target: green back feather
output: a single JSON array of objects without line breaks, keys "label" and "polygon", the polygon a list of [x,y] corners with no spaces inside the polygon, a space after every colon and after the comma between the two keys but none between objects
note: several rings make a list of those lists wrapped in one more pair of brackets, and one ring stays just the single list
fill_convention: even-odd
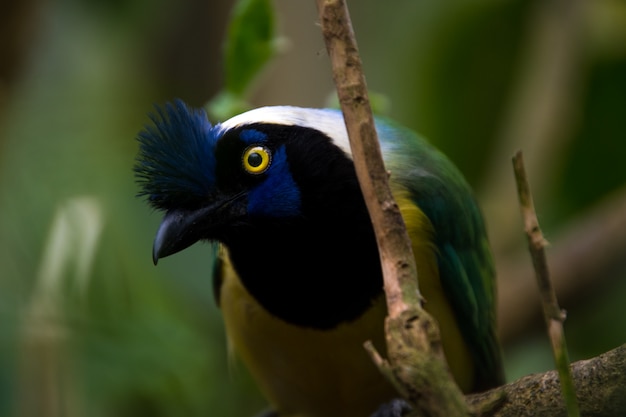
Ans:
[{"label": "green back feather", "polygon": [[409,191],[412,199],[429,219],[435,232],[434,243],[437,249],[437,258],[442,286],[453,309],[463,335],[476,363],[476,391],[504,383],[499,346],[495,332],[495,273],[482,215],[468,184],[456,167],[441,153],[413,132],[386,120],[378,119],[377,124],[386,166],[391,173],[391,180],[396,181]]}]

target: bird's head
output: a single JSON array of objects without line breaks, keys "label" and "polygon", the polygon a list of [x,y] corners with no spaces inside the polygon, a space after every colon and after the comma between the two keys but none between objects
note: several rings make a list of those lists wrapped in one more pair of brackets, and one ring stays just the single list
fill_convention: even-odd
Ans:
[{"label": "bird's head", "polygon": [[214,126],[209,122],[204,111],[189,108],[180,100],[156,110],[151,117],[152,123],[138,134],[140,147],[134,170],[141,188],[140,195],[145,196],[153,207],[166,213],[154,241],[153,254],[154,261],[182,250],[200,240],[217,240],[225,242],[241,233],[253,233],[262,224],[293,221],[307,216],[307,207],[325,200],[323,194],[342,189],[346,181],[355,183],[346,131],[341,112],[330,110],[306,109],[294,107],[268,107],[251,110]]}]

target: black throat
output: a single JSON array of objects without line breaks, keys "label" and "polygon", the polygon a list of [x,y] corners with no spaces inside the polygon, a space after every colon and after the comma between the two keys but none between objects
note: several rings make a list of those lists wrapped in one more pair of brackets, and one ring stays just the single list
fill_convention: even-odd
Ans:
[{"label": "black throat", "polygon": [[377,247],[373,233],[369,224],[369,218],[347,218],[343,221],[323,222],[296,221],[284,228],[275,227],[260,234],[266,236],[253,245],[240,242],[231,242],[228,246],[231,260],[244,286],[267,311],[279,318],[292,324],[319,329],[332,328],[343,322],[354,320],[362,314],[382,292],[383,283]]}]

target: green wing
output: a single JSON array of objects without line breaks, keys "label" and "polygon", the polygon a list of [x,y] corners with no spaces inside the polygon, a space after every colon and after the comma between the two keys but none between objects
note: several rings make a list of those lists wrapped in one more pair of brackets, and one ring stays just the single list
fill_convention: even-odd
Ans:
[{"label": "green wing", "polygon": [[386,166],[391,172],[392,178],[409,190],[411,197],[432,223],[435,233],[434,242],[438,250],[437,256],[442,286],[451,304],[463,335],[474,358],[476,366],[475,390],[479,391],[502,384],[504,380],[499,346],[495,332],[495,274],[483,219],[470,187],[458,170],[446,157],[417,135],[403,127],[378,119],[377,125]]}]

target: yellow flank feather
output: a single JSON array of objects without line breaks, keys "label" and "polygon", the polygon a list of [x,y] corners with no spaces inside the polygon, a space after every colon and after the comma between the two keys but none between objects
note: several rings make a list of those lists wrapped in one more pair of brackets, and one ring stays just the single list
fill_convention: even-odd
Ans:
[{"label": "yellow flank feather", "polygon": [[[220,301],[230,348],[246,365],[258,383],[261,390],[281,417],[362,417],[370,415],[382,404],[399,396],[375,367],[363,347],[363,341],[372,340],[378,351],[385,352],[383,320],[386,314],[385,297],[380,297],[367,312],[356,320],[329,330],[320,330],[295,326],[274,317],[261,307],[242,285],[229,260],[227,250],[223,247],[220,254],[224,262],[223,281],[220,292]],[[432,227],[426,217],[404,192],[396,192],[396,199],[403,214],[412,241],[418,269],[420,289],[426,300],[426,308],[439,322],[443,346],[452,372],[461,388],[466,391],[471,387],[474,375],[471,357],[457,327],[455,318],[440,285],[434,246],[431,242]],[[324,301],[320,300],[319,308],[324,309]],[[297,297],[297,294],[284,294],[288,297]]]},{"label": "yellow flank feather", "polygon": [[443,347],[450,370],[460,388],[465,392],[469,392],[474,382],[474,365],[472,357],[461,334],[453,311],[443,291],[439,277],[438,266],[436,256],[436,247],[432,242],[433,233],[432,226],[429,220],[410,198],[406,191],[395,189],[394,197],[402,213],[412,244],[412,248],[416,261],[418,273],[419,289],[426,302],[424,308],[438,321]]}]

